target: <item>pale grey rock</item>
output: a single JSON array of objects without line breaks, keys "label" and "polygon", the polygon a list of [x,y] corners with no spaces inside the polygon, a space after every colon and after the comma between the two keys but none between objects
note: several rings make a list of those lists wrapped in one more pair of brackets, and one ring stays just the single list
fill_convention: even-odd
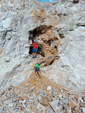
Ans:
[{"label": "pale grey rock", "polygon": [[37,91],[38,95],[43,95],[43,90],[40,89]]},{"label": "pale grey rock", "polygon": [[26,102],[26,100],[25,100],[21,103],[25,104]]},{"label": "pale grey rock", "polygon": [[7,18],[3,20],[2,19],[2,24],[3,28],[7,28],[11,26],[10,25],[12,21],[12,17],[8,17],[10,18]]},{"label": "pale grey rock", "polygon": [[26,106],[24,103],[23,105],[24,109]]},{"label": "pale grey rock", "polygon": [[64,95],[60,94],[58,96],[60,99],[64,97],[62,96]]},{"label": "pale grey rock", "polygon": [[28,109],[30,108],[25,108],[26,112],[28,113],[32,112]]},{"label": "pale grey rock", "polygon": [[79,100],[82,104],[84,102],[82,98],[83,97],[79,97]]},{"label": "pale grey rock", "polygon": [[38,111],[39,109],[44,111],[45,109],[45,108],[42,104],[38,103],[37,107]]},{"label": "pale grey rock", "polygon": [[33,87],[29,89],[29,93],[33,91],[34,89],[34,85]]},{"label": "pale grey rock", "polygon": [[63,93],[63,89],[60,89],[61,93]]},{"label": "pale grey rock", "polygon": [[47,86],[47,90],[51,90],[51,86]]},{"label": "pale grey rock", "polygon": [[55,112],[51,109],[49,109],[48,108],[47,113],[53,113]]},{"label": "pale grey rock", "polygon": [[53,111],[58,112],[56,111],[60,110],[58,106],[59,100],[54,100],[56,101],[49,102],[50,106],[52,107]]},{"label": "pale grey rock", "polygon": [[10,55],[8,55],[10,54],[6,55],[5,61],[8,62],[10,61]]},{"label": "pale grey rock", "polygon": [[11,109],[13,107],[13,103],[12,103],[8,105]]},{"label": "pale grey rock", "polygon": [[23,103],[22,99],[21,101],[20,99],[19,103]]}]

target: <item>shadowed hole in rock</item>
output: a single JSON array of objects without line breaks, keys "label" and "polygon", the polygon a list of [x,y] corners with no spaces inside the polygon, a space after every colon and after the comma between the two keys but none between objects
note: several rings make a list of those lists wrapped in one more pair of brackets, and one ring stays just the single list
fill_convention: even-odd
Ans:
[{"label": "shadowed hole in rock", "polygon": [[52,56],[51,56],[47,58],[45,58],[43,59],[42,57],[41,61],[38,62],[39,65],[43,67],[46,66],[52,65],[56,60],[60,58],[60,56],[56,55]]},{"label": "shadowed hole in rock", "polygon": [[40,44],[38,44],[38,49],[37,54],[39,54],[44,57],[45,57],[45,54],[42,48],[42,45]]},{"label": "shadowed hole in rock", "polygon": [[79,0],[73,0],[73,2],[74,4],[79,3]]},{"label": "shadowed hole in rock", "polygon": [[[34,39],[36,41],[38,46],[37,49],[37,54],[41,55],[41,56],[46,58],[47,59],[42,62],[44,62],[44,66],[47,66],[53,64],[56,59],[56,54],[58,50],[59,49],[57,49],[60,42],[60,41],[56,35],[55,34],[53,26],[42,25],[38,27],[37,27],[30,31],[29,32],[29,43],[31,40],[31,45]],[[29,50],[29,54],[32,54],[32,46],[30,46]],[[49,58],[50,57],[52,58]]]},{"label": "shadowed hole in rock", "polygon": [[54,59],[50,60],[43,65],[45,66],[52,65],[56,60],[56,58],[52,58]]},{"label": "shadowed hole in rock", "polygon": [[[41,35],[46,33],[48,29],[51,29],[53,27],[51,26],[42,25],[42,26],[37,27],[34,29],[30,31],[29,32],[29,40],[31,40],[31,45],[33,42],[33,40],[37,40],[36,41],[38,45],[37,52],[37,54],[39,54],[44,57],[45,57],[45,53],[44,52],[43,47],[39,42],[38,44],[38,40],[37,37]],[[29,49],[29,54],[32,54],[32,46],[30,46]]]},{"label": "shadowed hole in rock", "polygon": [[34,29],[29,31],[29,40],[33,40],[34,39],[40,35],[46,33],[47,30],[52,28],[52,26],[42,25],[38,27],[37,27]]},{"label": "shadowed hole in rock", "polygon": [[61,39],[65,38],[66,37],[62,34],[59,34],[59,35]]},{"label": "shadowed hole in rock", "polygon": [[32,48],[34,47],[30,46],[29,49],[29,54],[32,54]]}]

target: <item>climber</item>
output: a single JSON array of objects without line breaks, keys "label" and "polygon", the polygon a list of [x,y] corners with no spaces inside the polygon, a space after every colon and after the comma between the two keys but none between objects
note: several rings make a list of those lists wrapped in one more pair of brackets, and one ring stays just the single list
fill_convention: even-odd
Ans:
[{"label": "climber", "polygon": [[33,48],[32,50],[33,56],[33,58],[36,58],[37,52],[37,44],[35,40],[34,39],[32,44]]},{"label": "climber", "polygon": [[35,64],[35,74],[37,78],[38,74],[41,79],[40,72],[40,66],[37,64]]}]

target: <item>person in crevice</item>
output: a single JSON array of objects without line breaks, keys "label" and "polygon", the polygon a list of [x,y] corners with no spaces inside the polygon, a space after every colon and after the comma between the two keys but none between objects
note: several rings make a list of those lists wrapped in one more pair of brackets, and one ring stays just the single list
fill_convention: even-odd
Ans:
[{"label": "person in crevice", "polygon": [[31,41],[34,43],[32,43],[33,49],[32,50],[33,58],[36,58],[37,54],[37,44],[35,40]]},{"label": "person in crevice", "polygon": [[40,66],[37,64],[35,64],[35,73],[37,79],[38,75],[41,79],[40,70]]}]

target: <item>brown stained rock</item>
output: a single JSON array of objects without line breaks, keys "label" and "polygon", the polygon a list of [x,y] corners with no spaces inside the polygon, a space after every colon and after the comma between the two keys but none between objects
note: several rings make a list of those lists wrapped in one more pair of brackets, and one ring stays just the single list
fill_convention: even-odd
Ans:
[{"label": "brown stained rock", "polygon": [[21,106],[20,105],[20,110],[23,111],[25,109]]},{"label": "brown stained rock", "polygon": [[74,108],[78,109],[79,108],[79,104],[74,102],[70,102],[69,105],[72,107],[70,108]]},{"label": "brown stained rock", "polygon": [[1,95],[4,95],[5,91],[3,91],[2,90]]},{"label": "brown stained rock", "polygon": [[17,103],[14,103],[13,107],[17,107]]},{"label": "brown stained rock", "polygon": [[10,0],[11,5],[13,2],[13,0]]},{"label": "brown stained rock", "polygon": [[0,103],[3,99],[4,100],[5,97],[1,97],[0,99]]},{"label": "brown stained rock", "polygon": [[17,99],[18,101],[23,100],[25,99],[22,97],[18,97]]},{"label": "brown stained rock", "polygon": [[30,105],[30,109],[31,111],[33,106],[31,105]]},{"label": "brown stained rock", "polygon": [[22,10],[25,10],[25,4],[22,5]]},{"label": "brown stained rock", "polygon": [[52,15],[56,15],[58,13],[56,11],[51,13]]},{"label": "brown stained rock", "polygon": [[76,113],[75,109],[74,111],[73,109],[72,113]]},{"label": "brown stained rock", "polygon": [[21,14],[22,18],[24,18],[24,13],[22,11]]},{"label": "brown stained rock", "polygon": [[49,101],[48,97],[41,95],[39,99],[39,103],[45,106],[48,106]]},{"label": "brown stained rock", "polygon": [[47,15],[46,16],[46,11],[44,9],[40,9],[39,14],[39,19],[43,21],[45,21],[42,19],[45,19]]},{"label": "brown stained rock", "polygon": [[38,62],[38,64],[42,66],[46,66],[50,65],[56,61],[56,60],[60,58],[59,56],[55,55],[50,57],[45,58]]},{"label": "brown stained rock", "polygon": [[37,22],[39,18],[39,14],[35,11],[31,11],[32,16],[33,14],[34,23],[36,23]]}]

